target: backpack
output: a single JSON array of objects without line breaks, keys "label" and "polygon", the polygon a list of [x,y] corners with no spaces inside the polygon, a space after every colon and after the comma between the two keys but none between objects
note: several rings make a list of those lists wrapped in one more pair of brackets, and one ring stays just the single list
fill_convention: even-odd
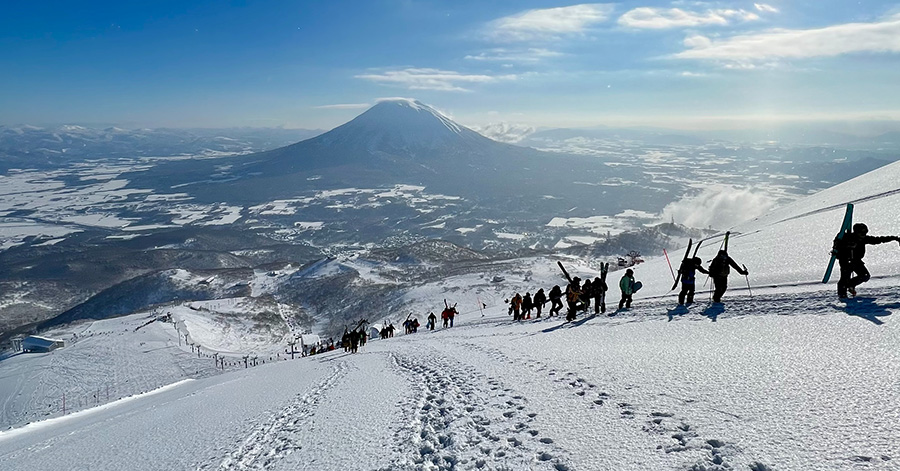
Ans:
[{"label": "backpack", "polygon": [[848,232],[842,234],[834,239],[832,253],[838,260],[849,260],[853,258],[853,253],[856,246],[856,239]]},{"label": "backpack", "polygon": [[727,257],[722,257],[717,255],[712,261],[708,270],[711,276],[726,276],[730,274],[730,269]]}]

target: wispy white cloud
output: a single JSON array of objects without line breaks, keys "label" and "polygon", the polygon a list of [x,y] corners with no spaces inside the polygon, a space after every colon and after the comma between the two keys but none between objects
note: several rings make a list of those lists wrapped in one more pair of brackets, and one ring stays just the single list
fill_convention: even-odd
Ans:
[{"label": "wispy white cloud", "polygon": [[850,23],[814,29],[777,29],[759,33],[739,35],[724,39],[713,39],[700,35],[688,36],[683,43],[688,49],[674,55],[675,58],[717,60],[729,65],[742,64],[741,68],[750,68],[751,64],[772,60],[796,58],[827,57],[859,52],[884,53],[900,53],[900,15],[896,15],[883,21],[867,23]]},{"label": "wispy white cloud", "polygon": [[314,108],[319,109],[362,109],[370,107],[371,105],[367,103],[353,103],[351,104],[335,104],[315,106]]},{"label": "wispy white cloud", "polygon": [[465,59],[469,60],[484,61],[512,62],[519,63],[535,63],[550,58],[563,56],[563,53],[542,48],[533,48],[512,50],[503,48],[496,48],[474,55],[466,55]]},{"label": "wispy white cloud", "polygon": [[780,10],[770,5],[761,3],[754,3],[754,6],[758,11],[766,13],[776,13]]},{"label": "wispy white cloud", "polygon": [[523,124],[499,122],[497,123],[490,123],[484,126],[473,126],[472,129],[489,138],[502,142],[514,144],[519,142],[537,130],[532,126]]},{"label": "wispy white cloud", "polygon": [[391,70],[378,73],[363,74],[355,76],[356,78],[373,81],[382,84],[398,86],[413,90],[460,91],[471,91],[462,85],[482,84],[508,80],[514,80],[518,77],[514,74],[500,75],[472,74],[463,74],[458,72],[429,68],[406,68],[397,70]]},{"label": "wispy white cloud", "polygon": [[760,19],[757,14],[745,10],[725,9],[715,9],[702,12],[695,12],[674,8],[665,9],[661,8],[642,7],[630,10],[621,16],[618,21],[619,24],[627,27],[645,29],[662,29],[682,27],[694,27],[716,25],[729,25],[733,20],[744,21],[754,21]]},{"label": "wispy white cloud", "polygon": [[487,24],[487,33],[490,38],[501,41],[525,41],[537,39],[545,39],[583,33],[593,26],[608,20],[614,9],[614,5],[610,4],[593,3],[554,8],[529,10],[495,20]]}]

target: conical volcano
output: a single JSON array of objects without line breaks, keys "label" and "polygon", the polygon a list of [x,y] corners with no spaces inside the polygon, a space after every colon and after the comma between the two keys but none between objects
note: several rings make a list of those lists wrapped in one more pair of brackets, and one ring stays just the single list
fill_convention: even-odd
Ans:
[{"label": "conical volcano", "polygon": [[317,138],[324,145],[342,145],[372,153],[381,152],[403,155],[427,157],[428,152],[441,151],[454,148],[470,148],[480,145],[490,145],[494,142],[473,131],[454,122],[434,109],[418,101],[402,99],[395,99],[380,102],[353,120]]},{"label": "conical volcano", "polygon": [[433,108],[416,100],[406,99],[391,99],[380,102],[352,120],[320,136],[289,146],[258,155],[269,162],[266,167],[276,166],[282,171],[350,165],[363,165],[375,170],[380,164],[391,162],[425,163],[450,156],[485,156],[510,146],[489,139],[451,120]]}]

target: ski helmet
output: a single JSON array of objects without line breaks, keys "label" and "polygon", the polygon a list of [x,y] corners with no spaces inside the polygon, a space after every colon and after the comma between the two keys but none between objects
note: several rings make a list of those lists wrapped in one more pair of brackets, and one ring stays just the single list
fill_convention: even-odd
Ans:
[{"label": "ski helmet", "polygon": [[868,233],[868,227],[863,223],[857,223],[853,225],[853,232],[855,233],[859,233],[864,235]]},{"label": "ski helmet", "polygon": [[628,276],[632,276],[634,272],[633,271],[633,270],[629,268],[629,269],[626,270],[626,275]]}]

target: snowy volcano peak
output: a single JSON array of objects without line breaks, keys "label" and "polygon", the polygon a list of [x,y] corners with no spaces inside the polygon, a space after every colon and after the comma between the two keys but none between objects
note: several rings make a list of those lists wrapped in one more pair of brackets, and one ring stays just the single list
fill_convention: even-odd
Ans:
[{"label": "snowy volcano peak", "polygon": [[381,100],[369,110],[370,112],[383,113],[390,116],[395,116],[402,119],[402,114],[412,112],[419,113],[417,119],[435,119],[439,121],[450,130],[458,134],[462,133],[462,127],[435,109],[417,100],[408,98],[390,98]]},{"label": "snowy volcano peak", "polygon": [[492,143],[492,141],[469,129],[456,123],[432,107],[414,99],[396,98],[381,101],[351,121],[317,138],[322,145],[344,145],[371,153],[386,153],[396,155],[418,156],[436,151],[451,149],[470,148],[474,145]]}]

